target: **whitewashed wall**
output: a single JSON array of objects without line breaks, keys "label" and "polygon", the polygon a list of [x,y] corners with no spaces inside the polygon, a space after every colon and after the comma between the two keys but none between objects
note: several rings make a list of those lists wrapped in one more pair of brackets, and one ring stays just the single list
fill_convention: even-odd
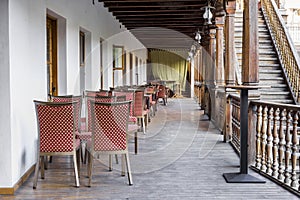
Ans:
[{"label": "whitewashed wall", "polygon": [[[103,45],[103,64],[105,68],[104,81],[105,88],[112,86],[112,45],[123,45],[127,51],[145,48],[128,32],[120,29],[120,25],[97,0],[94,6],[91,0],[0,0],[0,20],[1,24],[0,35],[0,64],[1,68],[0,79],[1,104],[0,121],[0,188],[13,187],[23,175],[36,161],[36,147],[37,137],[36,118],[33,103],[33,99],[46,100],[47,96],[46,44],[46,18],[47,14],[58,18],[58,33],[59,41],[58,50],[59,54],[58,61],[58,74],[59,94],[79,94],[80,85],[79,68],[79,30],[86,30],[90,35],[87,46],[91,51],[87,53],[86,76],[85,83],[86,89],[100,89],[100,57],[99,42],[101,37],[106,40]],[[146,61],[146,51],[139,51],[139,57]]]}]

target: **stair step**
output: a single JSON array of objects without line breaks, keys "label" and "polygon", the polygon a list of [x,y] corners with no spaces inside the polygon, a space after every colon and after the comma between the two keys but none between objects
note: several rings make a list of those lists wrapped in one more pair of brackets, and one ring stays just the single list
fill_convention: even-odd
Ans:
[{"label": "stair step", "polygon": [[268,69],[259,68],[259,73],[266,74],[264,73],[269,74],[280,74],[281,76],[282,70],[278,69],[272,69],[268,70]]},{"label": "stair step", "polygon": [[277,56],[277,53],[274,51],[269,51],[271,50],[267,51],[263,49],[260,49],[259,51],[259,55],[264,55],[273,56]]},{"label": "stair step", "polygon": [[278,61],[278,58],[274,57],[264,57],[260,56],[259,59],[260,62],[273,61]]},{"label": "stair step", "polygon": [[259,39],[259,45],[263,45],[268,44],[272,45],[274,43],[272,41],[268,40],[261,39],[260,41]]},{"label": "stair step", "polygon": [[274,95],[278,96],[276,95],[280,96],[278,95],[283,96],[279,98],[283,98],[287,96],[288,97],[290,93],[288,92],[290,91],[277,91],[279,92],[273,91],[269,91],[262,94],[265,96],[270,96],[272,95],[276,96]]},{"label": "stair step", "polygon": [[259,65],[262,64],[267,65],[271,64],[269,65],[279,63],[279,59],[278,61],[276,57],[275,59],[277,60],[271,60],[271,57],[270,60],[267,60],[263,58],[260,58],[259,61]]}]

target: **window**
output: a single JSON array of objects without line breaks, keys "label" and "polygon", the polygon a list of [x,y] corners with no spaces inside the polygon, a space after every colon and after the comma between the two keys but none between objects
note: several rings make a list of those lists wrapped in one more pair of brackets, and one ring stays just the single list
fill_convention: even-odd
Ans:
[{"label": "window", "polygon": [[85,33],[81,31],[80,32],[80,66],[84,66],[85,64]]},{"label": "window", "polygon": [[104,76],[103,61],[103,41],[104,41],[101,37],[100,39],[100,88],[103,89],[104,87],[104,82],[103,78],[104,80]]},{"label": "window", "polygon": [[113,49],[113,69],[116,70],[123,70],[124,68],[124,47],[120,46],[115,46],[114,44]]}]

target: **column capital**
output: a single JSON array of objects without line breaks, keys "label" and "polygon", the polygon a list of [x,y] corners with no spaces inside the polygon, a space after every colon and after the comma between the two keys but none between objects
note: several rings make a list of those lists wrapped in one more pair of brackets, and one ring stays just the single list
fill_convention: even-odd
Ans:
[{"label": "column capital", "polygon": [[218,16],[220,17],[215,17],[215,24],[219,30],[220,27],[221,28],[223,28],[225,23],[225,17],[223,16]]},{"label": "column capital", "polygon": [[227,2],[226,0],[225,7],[225,8],[227,15],[234,15],[236,10],[236,0],[228,0]]},{"label": "column capital", "polygon": [[210,39],[215,39],[216,37],[216,29],[215,28],[211,28],[210,30],[209,28],[209,34],[208,32]]}]

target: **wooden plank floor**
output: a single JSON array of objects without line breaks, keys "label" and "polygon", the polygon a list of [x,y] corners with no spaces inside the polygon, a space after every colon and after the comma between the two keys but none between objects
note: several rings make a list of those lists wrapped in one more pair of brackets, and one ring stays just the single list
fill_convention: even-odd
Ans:
[{"label": "wooden plank floor", "polygon": [[106,165],[107,157],[96,161],[93,175],[93,184],[91,188],[87,187],[86,165],[81,166],[80,188],[75,188],[71,162],[70,158],[54,158],[48,169],[44,180],[39,179],[36,191],[32,189],[32,175],[24,185],[12,196],[0,196],[0,199],[128,199],[132,200],[151,199],[217,199],[297,199],[297,197],[274,183],[249,170],[250,174],[265,180],[267,184],[227,184],[221,174],[228,172],[239,172],[239,160],[229,143],[222,143],[222,137],[209,121],[200,120],[202,113],[193,99],[170,99],[168,106],[160,105],[158,113],[149,125],[146,135],[140,134],[139,143],[139,155],[132,154],[134,142],[130,138],[130,158],[133,175],[133,186],[128,186],[127,177],[120,176],[119,168],[120,164],[114,164],[114,170],[110,173]]}]

